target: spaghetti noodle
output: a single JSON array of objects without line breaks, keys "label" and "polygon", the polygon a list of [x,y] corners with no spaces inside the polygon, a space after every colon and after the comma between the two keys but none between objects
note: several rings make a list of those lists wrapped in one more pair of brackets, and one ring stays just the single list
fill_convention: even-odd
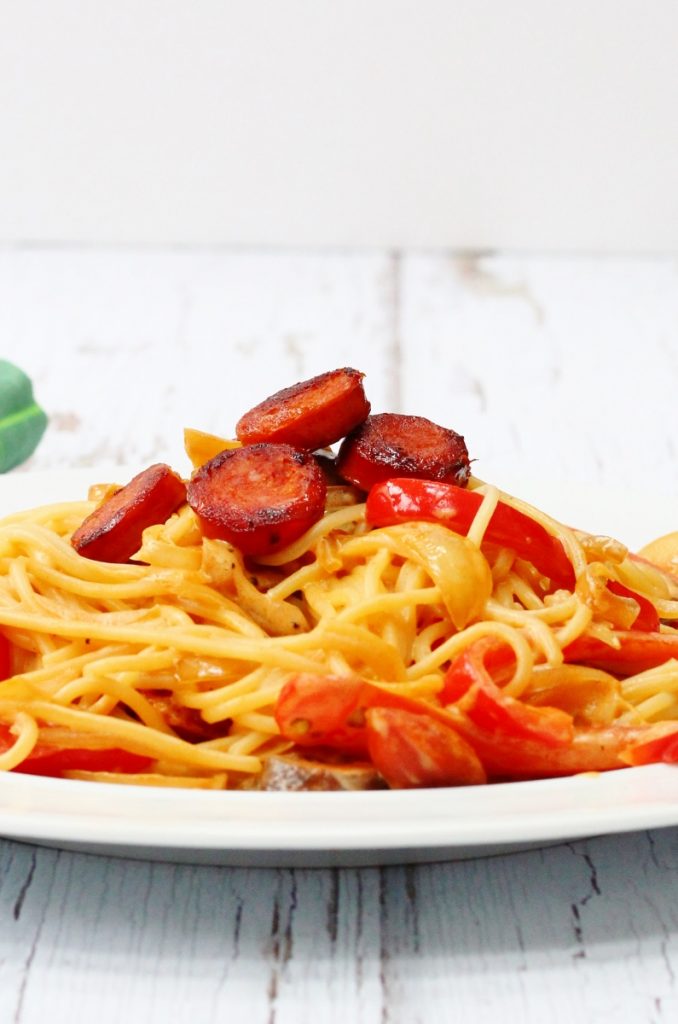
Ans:
[{"label": "spaghetti noodle", "polygon": [[[96,502],[61,504],[9,517],[0,526],[0,623],[13,651],[15,673],[0,686],[0,719],[9,727],[15,742],[0,756],[0,769],[10,770],[24,762],[41,739],[89,748],[120,748],[153,760],[153,770],[119,776],[123,780],[223,787],[253,785],[266,758],[291,746],[280,737],[274,714],[275,701],[291,673],[361,676],[398,694],[425,701],[437,698],[450,662],[482,637],[492,637],[511,647],[516,667],[502,691],[515,698],[562,699],[562,691],[588,691],[588,719],[598,725],[678,719],[678,662],[672,661],[621,681],[597,669],[563,663],[563,649],[587,632],[615,647],[614,629],[590,597],[591,567],[600,566],[639,587],[649,600],[661,601],[663,614],[678,616],[678,606],[663,575],[615,550],[616,562],[594,562],[576,534],[491,487],[472,485],[483,499],[465,540],[444,526],[426,523],[369,529],[363,503],[345,503],[351,492],[331,488],[326,516],[290,547],[248,569],[238,551],[226,542],[203,538],[191,509],[185,506],[164,524],[146,530],[136,564],[116,565],[87,560],[74,552],[68,538]],[[560,539],[578,573],[575,590],[541,594],[532,565],[518,561],[509,549],[483,544],[485,530],[499,499],[525,512]],[[157,696],[170,697],[176,714],[194,715],[217,734],[192,743],[158,710]]]},{"label": "spaghetti noodle", "polygon": [[[405,515],[386,485],[371,491],[367,505],[350,485],[329,486],[324,516],[284,548],[248,559],[229,541],[206,537],[194,510],[185,503],[165,521],[147,528],[132,562],[117,565],[83,557],[70,544],[73,533],[111,491],[105,486],[92,488],[88,501],[61,503],[12,515],[0,523],[0,635],[8,661],[0,687],[1,768],[107,781],[214,788],[257,787],[265,763],[294,749],[295,744],[345,760],[370,758],[391,785],[440,784],[445,776],[407,778],[386,767],[379,739],[387,728],[394,750],[411,757],[411,715],[455,734],[478,755],[487,778],[530,777],[675,757],[667,752],[678,728],[678,585],[667,572],[631,556],[621,544],[570,530],[539,511],[472,477],[465,493],[474,510],[463,528],[437,505],[429,515],[418,509]],[[281,709],[302,681],[357,681],[370,688],[350,735],[367,735],[366,745],[343,745],[297,709],[290,719]],[[501,517],[535,532],[514,544],[501,541]],[[609,761],[576,759],[592,737],[601,749],[615,739]],[[543,551],[559,552],[559,572],[572,574],[568,586],[545,571]],[[485,751],[492,737],[496,750],[520,753],[515,767]],[[421,481],[400,481],[400,492],[417,504]],[[384,500],[400,513],[385,526]],[[551,761],[534,746],[543,740],[556,754]],[[480,690],[484,693],[486,721],[478,712]],[[521,548],[527,538],[535,555],[532,561]],[[568,719],[568,741],[556,733]],[[424,755],[439,748],[424,738]],[[645,751],[636,758],[624,755],[627,748]],[[374,707],[401,715],[372,714]]]}]

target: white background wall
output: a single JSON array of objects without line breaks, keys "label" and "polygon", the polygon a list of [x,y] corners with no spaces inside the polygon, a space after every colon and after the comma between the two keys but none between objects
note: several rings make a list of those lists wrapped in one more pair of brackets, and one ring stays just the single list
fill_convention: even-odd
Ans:
[{"label": "white background wall", "polygon": [[352,244],[646,251],[667,251],[678,247],[678,4],[673,0],[316,0],[120,0],[113,4],[79,0],[0,0],[0,242],[176,242],[309,245]]}]

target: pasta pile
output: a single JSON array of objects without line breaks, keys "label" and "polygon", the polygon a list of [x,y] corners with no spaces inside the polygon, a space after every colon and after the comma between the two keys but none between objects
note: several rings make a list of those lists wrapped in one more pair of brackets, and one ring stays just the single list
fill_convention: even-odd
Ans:
[{"label": "pasta pile", "polygon": [[[74,778],[215,789],[256,787],[266,759],[292,748],[280,735],[273,710],[283,685],[297,673],[357,676],[410,699],[435,702],[451,661],[483,636],[505,643],[516,656],[502,693],[536,706],[553,705],[571,709],[593,727],[678,719],[678,662],[673,661],[621,679],[598,668],[564,663],[563,650],[585,634],[615,648],[614,628],[624,628],[631,601],[603,591],[602,584],[613,578],[652,602],[670,635],[678,618],[678,601],[665,572],[629,557],[622,544],[577,533],[474,478],[469,486],[483,497],[466,538],[438,522],[414,522],[377,528],[366,523],[365,506],[350,487],[330,486],[325,516],[284,550],[250,561],[227,541],[204,538],[192,509],[185,504],[164,523],[145,529],[142,546],[131,564],[108,564],[79,556],[69,537],[108,491],[94,487],[88,501],[53,505],[10,516],[0,523],[0,631],[10,643],[12,673],[0,686],[0,720],[10,737],[0,758],[0,770],[19,768],[40,743],[90,749],[116,748],[150,760],[142,771],[67,770],[60,774]],[[498,500],[530,517],[559,539],[575,573],[575,587],[546,592],[536,566],[484,538]]]}]

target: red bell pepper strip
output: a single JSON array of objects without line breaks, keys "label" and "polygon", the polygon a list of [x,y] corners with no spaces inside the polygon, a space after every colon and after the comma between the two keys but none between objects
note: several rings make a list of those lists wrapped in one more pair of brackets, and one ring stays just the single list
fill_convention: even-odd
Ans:
[{"label": "red bell pepper strip", "polygon": [[573,720],[569,714],[556,708],[532,706],[505,694],[492,678],[484,661],[494,656],[494,666],[499,667],[505,660],[515,658],[507,644],[498,644],[495,640],[488,638],[474,643],[453,661],[446,674],[440,698],[443,705],[453,704],[475,726],[489,736],[531,741],[551,747],[561,747],[570,744],[574,735]]},{"label": "red bell pepper strip", "polygon": [[632,624],[632,629],[648,632],[658,632],[660,625],[659,615],[653,603],[645,597],[616,580],[608,580],[607,589],[615,595],[632,599],[639,605],[639,612]]},{"label": "red bell pepper strip", "polygon": [[640,630],[614,631],[614,637],[619,641],[620,647],[616,649],[598,639],[585,635],[579,637],[562,650],[567,663],[582,663],[621,676],[630,676],[662,664],[672,658],[678,658],[678,633],[645,632]]},{"label": "red bell pepper strip", "polygon": [[[39,740],[30,755],[11,771],[17,773],[57,777],[67,771],[78,770],[83,771],[121,773],[126,774],[144,772],[151,766],[154,759],[118,748],[100,748],[56,747],[46,742]],[[0,725],[0,754],[10,749],[16,740],[8,726]]]},{"label": "red bell pepper strip", "polygon": [[486,667],[489,662],[495,670],[501,672],[515,659],[508,645],[500,645],[489,639],[479,641],[457,658],[448,671],[441,697],[443,704],[451,699],[456,701],[448,708],[458,732],[475,750],[490,778],[515,779],[549,777],[591,771],[601,771],[661,761],[678,763],[678,726],[674,723],[660,723],[648,725],[628,725],[614,724],[604,727],[573,728],[572,717],[557,709],[534,707],[505,696],[493,681]]},{"label": "red bell pepper strip", "polygon": [[[366,513],[367,520],[372,526],[381,527],[417,520],[440,522],[456,532],[466,535],[482,502],[482,495],[449,483],[419,479],[393,478],[373,486],[368,495]],[[513,549],[517,556],[532,563],[540,573],[549,578],[554,588],[572,589],[575,581],[572,566],[560,541],[548,533],[541,524],[503,502],[499,501],[487,527],[485,538],[488,542]]]},{"label": "red bell pepper strip", "polygon": [[6,636],[0,632],[0,681],[8,678],[11,674],[11,654],[10,643]]},{"label": "red bell pepper strip", "polygon": [[486,774],[476,752],[454,729],[425,714],[417,714],[397,708],[374,707],[366,711],[368,750],[371,762],[391,788],[407,788],[481,784],[487,781]]},{"label": "red bell pepper strip", "polygon": [[451,712],[458,732],[476,751],[490,779],[495,780],[535,779],[570,775],[586,772],[599,772],[623,768],[629,765],[676,758],[678,743],[678,728],[671,722],[672,733],[675,743],[671,745],[668,734],[660,736],[662,748],[643,746],[656,735],[656,726],[641,725],[637,726],[612,725],[607,727],[575,728],[571,744],[560,747],[548,746],[542,742],[490,735],[452,707]]}]

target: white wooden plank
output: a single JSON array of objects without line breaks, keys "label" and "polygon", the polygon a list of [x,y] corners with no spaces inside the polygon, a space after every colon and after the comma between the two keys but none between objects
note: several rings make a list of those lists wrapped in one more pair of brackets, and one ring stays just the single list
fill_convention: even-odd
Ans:
[{"label": "white wooden plank", "polygon": [[572,844],[537,852],[451,865],[388,869],[384,940],[384,990],[393,1022],[443,1022],[470,1017],[481,1024],[504,1021],[639,1021],[670,1020],[678,1005],[674,971],[678,940],[676,913],[666,898],[678,852],[676,829],[647,836],[643,834]]},{"label": "white wooden plank", "polygon": [[650,487],[674,495],[677,464],[675,392],[678,375],[678,266],[674,260],[513,257],[502,255],[473,258],[445,255],[407,254],[402,261],[400,334],[403,353],[403,402],[406,411],[428,415],[465,434],[478,475],[511,489],[516,481],[548,479],[584,483],[594,481],[613,486]]},{"label": "white wooden plank", "polygon": [[36,1022],[49,1006],[51,1020],[115,1022],[140,1016],[150,1022],[188,1020],[198,1013],[200,1021],[220,1021],[225,1013],[234,1021],[301,1020],[335,1021],[337,1006],[350,1011],[350,1020],[368,1021],[379,994],[379,972],[364,970],[361,960],[377,936],[364,929],[364,902],[378,900],[377,872],[233,870],[152,864],[45,851],[4,843],[3,847],[10,877],[4,872],[0,901],[5,917],[14,914],[16,923],[3,953],[4,984],[0,997],[2,1019]]},{"label": "white wooden plank", "polygon": [[[60,859],[54,888],[46,909],[45,922],[26,976],[17,1021],[37,1021],[49,1005],[54,1020],[118,1022],[122,1019],[142,1019],[154,1022],[192,1019],[193,1014],[205,1021],[219,1020],[218,1006],[247,1000],[253,1019],[267,1019],[269,968],[258,947],[269,930],[277,880],[273,871],[255,879],[249,872],[240,872],[236,888],[216,869],[199,869],[129,862],[64,854]],[[246,970],[240,970],[240,956],[245,959]]]},{"label": "white wooden plank", "polygon": [[164,457],[180,466],[183,457],[182,428],[187,425],[233,437],[236,419],[252,405],[295,381],[335,367],[354,364],[368,374],[367,385],[375,407],[388,407],[397,386],[392,356],[392,257],[382,254],[233,253],[216,250],[58,250],[0,250],[0,330],[6,357],[20,364],[33,376],[37,398],[51,416],[50,428],[28,468],[146,463]]},{"label": "white wooden plank", "polygon": [[678,950],[678,916],[669,895],[678,861],[677,830],[587,841],[518,855],[444,865],[338,871],[274,871],[162,865],[52,852],[3,843],[0,908],[3,918],[0,1007],[3,1020],[39,1024],[49,1007],[51,1021],[83,1022],[221,1020],[310,1024],[388,1020],[391,1024],[442,1023],[472,1014],[475,1021],[539,1021],[545,1013],[557,1024],[573,1020],[630,1022],[671,1020],[678,1007],[675,974]]},{"label": "white wooden plank", "polygon": [[0,915],[4,926],[0,930],[0,1019],[9,1021],[21,1018],[26,987],[37,949],[40,944],[50,902],[59,854],[54,852],[2,841],[0,845]]},{"label": "white wooden plank", "polygon": [[369,960],[369,950],[379,946],[378,889],[378,871],[334,870],[328,871],[303,871],[285,872],[291,898],[286,927],[272,945],[275,956],[272,967],[270,992],[274,994],[270,1008],[276,1024],[296,1024],[307,1021],[316,1024],[344,1024],[349,1020],[358,1024],[368,1024],[378,1015],[382,997],[379,964]]}]

